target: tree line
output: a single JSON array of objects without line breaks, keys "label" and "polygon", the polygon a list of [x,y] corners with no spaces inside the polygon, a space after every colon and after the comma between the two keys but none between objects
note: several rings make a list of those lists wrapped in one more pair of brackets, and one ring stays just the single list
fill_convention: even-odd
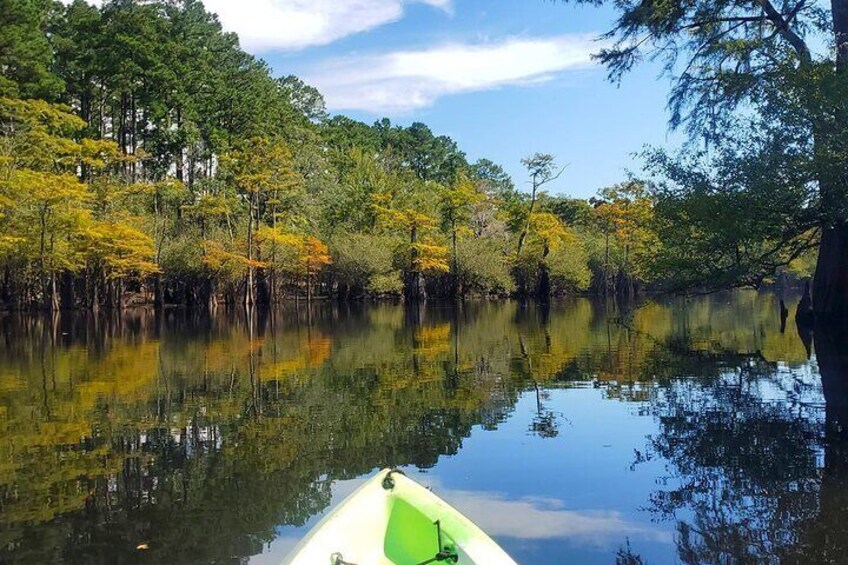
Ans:
[{"label": "tree line", "polygon": [[118,307],[134,301],[196,305],[274,303],[286,298],[397,296],[411,298],[522,294],[545,297],[564,292],[633,287],[644,280],[639,267],[650,242],[644,228],[652,212],[647,193],[635,182],[606,191],[606,200],[589,202],[545,195],[541,187],[562,172],[551,155],[537,154],[525,160],[532,193],[521,192],[500,166],[486,159],[470,163],[456,142],[418,122],[403,128],[383,119],[371,125],[327,113],[320,93],[294,76],[275,78],[266,64],[241,50],[236,35],[224,33],[216,17],[195,0],[144,2],[116,0],[97,8],[79,0],[67,6],[39,0],[4,0],[2,14],[0,194],[0,300],[6,308]]},{"label": "tree line", "polygon": [[0,196],[0,300],[5,307],[117,307],[138,300],[160,304],[273,303],[285,298],[395,296],[540,295],[610,287],[623,276],[633,285],[640,249],[638,224],[644,220],[646,195],[628,184],[609,201],[598,204],[545,195],[539,189],[559,171],[551,155],[536,155],[526,160],[533,194],[522,193],[500,166],[485,159],[471,164],[452,138],[436,135],[422,122],[404,128],[384,119],[369,125],[341,116],[328,117],[321,94],[293,76],[275,79],[266,64],[241,50],[236,36],[223,32],[217,18],[196,1],[140,2],[117,0],[96,8],[80,0],[67,6],[39,0],[5,0],[2,9]]},{"label": "tree line", "polygon": [[[790,274],[813,277],[816,311],[834,314],[848,301],[838,235],[844,222],[845,93],[841,47],[814,56],[796,27],[827,37],[837,27],[804,0],[785,15],[739,3],[704,2],[672,14],[653,4],[648,13],[626,7],[610,37],[618,40],[598,55],[616,80],[645,54],[671,57],[673,125],[686,125],[694,139],[679,155],[652,148],[643,154],[647,174],[601,190],[589,201],[547,194],[544,188],[564,171],[551,154],[538,153],[523,160],[528,176],[516,182],[489,159],[471,162],[455,141],[418,122],[404,128],[384,118],[371,125],[327,113],[321,93],[294,76],[275,77],[266,63],[242,51],[235,35],[223,31],[216,17],[197,0],[112,0],[97,8],[79,0],[69,5],[43,0],[0,0],[0,304],[6,308],[121,307],[135,302],[213,306],[220,303],[271,304],[287,299],[397,297],[534,296],[542,299],[573,292],[636,293],[642,288],[683,290],[762,285]],[[693,56],[683,73],[675,65],[684,52]],[[631,41],[643,33],[651,42]]]}]

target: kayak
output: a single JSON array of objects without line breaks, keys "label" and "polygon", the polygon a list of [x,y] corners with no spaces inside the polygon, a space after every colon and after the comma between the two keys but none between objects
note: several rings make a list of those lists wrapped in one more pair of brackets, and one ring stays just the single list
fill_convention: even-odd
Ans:
[{"label": "kayak", "polygon": [[397,470],[383,470],[352,494],[332,512],[318,523],[294,549],[284,562],[291,565],[419,565],[441,563],[504,565],[516,565],[514,561],[486,534],[470,520],[430,491]]}]

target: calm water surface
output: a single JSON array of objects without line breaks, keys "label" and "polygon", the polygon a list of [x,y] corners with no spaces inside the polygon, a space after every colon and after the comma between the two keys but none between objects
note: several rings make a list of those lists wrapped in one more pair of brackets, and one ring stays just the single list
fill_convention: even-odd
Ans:
[{"label": "calm water surface", "polygon": [[521,563],[848,563],[848,446],[843,429],[848,411],[848,340],[800,334],[791,321],[782,333],[777,301],[770,294],[738,293],[683,300],[648,302],[633,310],[578,299],[543,308],[515,303],[477,303],[409,309],[396,305],[322,305],[253,316],[222,312],[211,318],[139,310],[118,318],[63,315],[57,319],[0,317],[0,563],[206,563],[226,561],[277,563],[324,514],[380,468],[398,465],[476,521]]}]

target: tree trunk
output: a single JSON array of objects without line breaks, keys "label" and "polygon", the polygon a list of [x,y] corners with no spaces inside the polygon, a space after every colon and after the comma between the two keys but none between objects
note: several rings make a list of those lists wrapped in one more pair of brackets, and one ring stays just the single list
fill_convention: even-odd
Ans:
[{"label": "tree trunk", "polygon": [[115,298],[114,281],[107,278],[104,285],[105,299],[105,307],[110,311],[115,308]]},{"label": "tree trunk", "polygon": [[831,8],[835,39],[835,44],[837,47],[837,69],[844,72],[848,66],[848,0],[831,0]]},{"label": "tree trunk", "polygon": [[[131,153],[134,157],[137,153],[137,109],[135,92],[130,95],[130,117],[131,121],[130,126],[130,137]],[[137,182],[137,162],[134,160],[130,163],[131,177],[133,183]]]},{"label": "tree trunk", "polygon": [[254,196],[250,197],[250,204],[248,230],[248,266],[247,283],[245,293],[245,305],[251,307],[255,304],[255,268],[253,264],[253,241],[254,219],[254,211],[255,207]]},{"label": "tree trunk", "polygon": [[405,299],[413,302],[422,300],[426,300],[426,288],[423,273],[421,273],[417,266],[418,252],[415,247],[417,240],[417,227],[412,227],[410,239],[412,245],[410,253],[410,268],[407,274],[405,284]]},{"label": "tree trunk", "polygon": [[534,176],[532,187],[531,200],[527,219],[518,240],[517,250],[517,254],[519,257],[523,249],[524,243],[529,232],[533,213],[535,208],[538,184]]},{"label": "tree trunk", "polygon": [[545,303],[549,301],[551,296],[551,292],[550,272],[548,266],[544,260],[539,265],[537,273],[536,296],[539,301]]},{"label": "tree trunk", "polygon": [[48,284],[48,276],[46,266],[46,210],[42,209],[40,216],[40,223],[39,256],[40,278],[42,295],[41,298],[45,308],[48,308],[48,303],[47,298],[49,293]]},{"label": "tree trunk", "polygon": [[458,261],[457,252],[457,231],[456,222],[454,222],[452,228],[452,255],[451,268],[450,285],[451,283],[450,294],[451,299],[460,297],[459,286]]},{"label": "tree trunk", "polygon": [[[183,145],[181,143],[176,149],[174,157],[175,163],[175,174],[178,181],[182,183],[184,178]],[[181,133],[182,127],[182,112],[179,106],[176,110],[176,121],[177,131]]]},{"label": "tree trunk", "polygon": [[64,271],[62,275],[59,291],[60,297],[60,302],[63,308],[66,309],[75,308],[74,275],[68,271]]},{"label": "tree trunk", "polygon": [[218,305],[216,283],[214,278],[210,277],[207,281],[207,305],[210,312],[216,310]]},{"label": "tree trunk", "polygon": [[90,301],[89,306],[91,310],[96,312],[99,308],[100,304],[100,277],[96,271],[97,270],[92,270],[89,277],[90,283],[90,293],[89,291]]},{"label": "tree trunk", "polygon": [[12,304],[13,293],[12,284],[11,270],[8,265],[4,269],[2,286],[0,286],[0,305],[5,308],[10,308]]},{"label": "tree trunk", "polygon": [[160,272],[153,275],[153,292],[154,296],[153,300],[154,308],[158,309],[162,308],[164,303],[161,276]]},{"label": "tree trunk", "polygon": [[[813,286],[813,309],[816,317],[822,321],[838,321],[848,315],[848,225],[845,218],[838,218],[823,226],[817,266]],[[848,0],[831,0],[832,18],[836,48],[836,72],[843,74],[848,73]],[[840,190],[829,187],[829,183],[822,183],[821,191],[823,208],[829,212],[841,209]],[[848,125],[848,117],[837,110],[836,128],[838,136],[842,136]],[[823,140],[817,139],[817,143],[828,145],[828,138]],[[848,182],[843,171],[841,177],[843,182]]]},{"label": "tree trunk", "polygon": [[51,272],[49,279],[49,293],[48,310],[52,312],[57,312],[60,307],[59,297],[55,272]]},{"label": "tree trunk", "polygon": [[818,260],[813,286],[813,308],[816,317],[823,321],[834,321],[845,318],[848,314],[848,225],[841,224],[837,226],[823,228]]},{"label": "tree trunk", "polygon": [[604,272],[604,291],[607,295],[611,293],[610,276],[610,235],[607,230],[605,233],[605,249]]}]

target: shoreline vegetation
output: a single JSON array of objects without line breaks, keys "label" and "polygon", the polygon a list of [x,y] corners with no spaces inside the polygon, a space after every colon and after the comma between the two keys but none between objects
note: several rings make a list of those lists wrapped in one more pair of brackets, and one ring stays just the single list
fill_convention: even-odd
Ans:
[{"label": "shoreline vegetation", "polygon": [[99,9],[81,2],[39,11],[37,2],[17,2],[18,38],[43,59],[30,60],[17,81],[5,80],[0,103],[2,126],[0,249],[0,305],[6,309],[117,308],[140,303],[160,305],[272,304],[289,299],[402,297],[408,300],[478,296],[535,296],[592,291],[633,293],[643,284],[645,255],[653,244],[648,227],[652,205],[643,184],[632,182],[605,190],[601,199],[589,201],[547,195],[542,188],[564,172],[551,155],[537,154],[525,159],[531,191],[523,194],[499,165],[485,159],[470,163],[453,139],[435,134],[422,122],[401,128],[384,119],[370,125],[341,116],[328,117],[321,94],[295,77],[273,78],[267,65],[242,51],[235,36],[226,33],[198,1],[167,3],[112,2]]},{"label": "shoreline vegetation", "polygon": [[480,296],[547,296],[592,290],[634,292],[643,283],[642,261],[652,242],[646,228],[652,206],[643,185],[633,182],[606,190],[603,202],[545,195],[543,187],[564,172],[550,155],[538,154],[524,160],[533,193],[523,194],[499,165],[484,159],[471,163],[452,138],[436,135],[422,122],[401,128],[384,119],[370,125],[327,113],[320,93],[293,76],[275,79],[265,63],[240,50],[236,36],[226,33],[200,2],[108,2],[100,9],[79,1],[67,6],[15,0],[4,15],[3,32],[20,45],[17,62],[0,84],[0,309],[119,308],[134,304],[213,306],[217,304],[273,304],[287,299],[400,297],[410,300]]},{"label": "shoreline vegetation", "polygon": [[[587,200],[547,194],[544,187],[568,171],[551,155],[540,152],[523,159],[527,178],[511,179],[498,164],[486,159],[471,162],[455,141],[418,122],[402,127],[385,118],[370,125],[327,112],[320,92],[294,76],[275,78],[265,62],[242,51],[236,35],[226,32],[198,0],[153,1],[113,0],[96,7],[79,0],[68,5],[42,0],[4,0],[0,22],[0,104],[0,309],[117,309],[138,303],[206,308],[222,304],[258,305],[331,297],[344,300],[389,297],[413,301],[474,296],[549,298],[556,295],[589,293],[632,296],[644,290],[673,291],[773,284],[783,289],[794,280],[812,280],[823,227],[836,220],[813,188],[822,162],[805,161],[810,125],[796,118],[805,108],[790,105],[809,84],[786,79],[762,97],[762,117],[746,133],[725,127],[726,139],[712,135],[713,153],[673,157],[660,150],[645,151],[646,179],[627,179]],[[826,302],[806,299],[804,309],[837,312],[843,305],[829,294]],[[616,75],[617,53],[601,53],[601,59]],[[842,164],[842,151],[834,144],[827,167]],[[692,97],[675,107],[678,122]],[[814,287],[823,286],[821,267]]]}]

